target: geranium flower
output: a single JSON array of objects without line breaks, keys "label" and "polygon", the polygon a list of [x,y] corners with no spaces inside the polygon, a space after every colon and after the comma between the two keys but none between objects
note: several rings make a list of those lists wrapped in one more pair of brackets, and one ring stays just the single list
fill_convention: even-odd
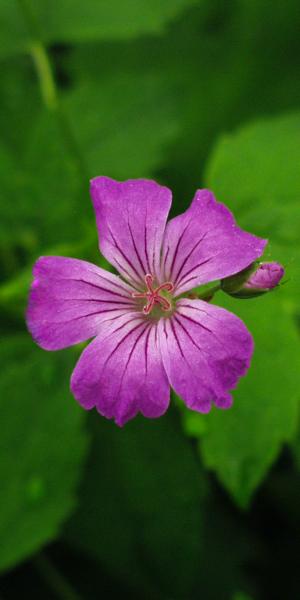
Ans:
[{"label": "geranium flower", "polygon": [[91,181],[91,194],[96,215],[100,251],[117,270],[120,276],[81,260],[56,256],[42,257],[35,263],[27,319],[29,329],[37,343],[46,350],[56,350],[95,338],[84,350],[72,374],[71,387],[74,396],[85,409],[96,408],[102,416],[113,418],[120,427],[139,412],[150,418],[161,416],[168,408],[171,385],[189,408],[206,414],[213,404],[220,408],[229,408],[232,402],[230,392],[248,369],[253,349],[252,337],[241,320],[230,312],[202,300],[189,298],[189,291],[197,286],[227,277],[244,269],[262,254],[266,241],[242,230],[235,224],[233,216],[225,206],[217,202],[209,190],[198,190],[188,210],[166,223],[171,203],[171,191],[151,180],[130,180],[120,183],[106,177],[97,177]]}]

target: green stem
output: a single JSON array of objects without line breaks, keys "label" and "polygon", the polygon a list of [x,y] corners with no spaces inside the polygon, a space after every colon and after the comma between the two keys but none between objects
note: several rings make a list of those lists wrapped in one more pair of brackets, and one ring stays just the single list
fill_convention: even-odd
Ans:
[{"label": "green stem", "polygon": [[211,299],[215,293],[219,291],[222,288],[221,283],[219,283],[214,286],[210,287],[212,288],[207,287],[202,291],[199,290],[202,288],[195,288],[194,290],[190,290],[190,292],[185,292],[176,298],[176,300],[178,300],[182,298],[185,298],[190,295],[190,297],[194,297],[196,299],[203,299],[201,300]]},{"label": "green stem", "polygon": [[57,596],[59,598],[62,600],[81,600],[80,596],[76,592],[65,578],[44,553],[40,553],[33,561],[36,568],[42,577],[47,583]]},{"label": "green stem", "polygon": [[49,54],[42,40],[42,36],[38,22],[31,10],[27,0],[18,0],[20,8],[21,9],[28,28],[31,40],[28,46],[28,51],[32,58],[38,79],[43,100],[47,109],[56,115],[62,134],[69,149],[74,158],[83,181],[86,181],[88,177],[88,170],[83,157],[79,148],[68,119],[65,114],[59,98],[58,88],[57,87]]},{"label": "green stem", "polygon": [[50,111],[54,110],[58,110],[58,100],[57,91],[52,69],[49,58],[44,46],[38,41],[36,41],[29,45],[29,51],[32,57],[36,70],[40,86],[42,96],[46,106]]},{"label": "green stem", "polygon": [[220,283],[207,290],[201,295],[202,294],[198,294],[198,298],[203,299],[207,298],[205,297],[210,297],[212,296],[221,289],[221,285]]}]

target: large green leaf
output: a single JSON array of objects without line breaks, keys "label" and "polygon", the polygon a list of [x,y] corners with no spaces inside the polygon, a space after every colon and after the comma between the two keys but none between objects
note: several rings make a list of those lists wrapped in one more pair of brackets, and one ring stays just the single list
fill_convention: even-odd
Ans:
[{"label": "large green leaf", "polygon": [[[31,134],[24,145],[24,149],[19,149],[19,155],[7,145],[0,144],[0,176],[1,180],[0,203],[0,251],[2,278],[12,277],[17,269],[26,265],[48,248],[55,245],[70,243],[78,244],[78,240],[87,236],[89,225],[94,222],[94,218],[88,191],[88,181],[82,181],[76,164],[67,146],[55,116],[42,110],[32,123]],[[85,194],[82,190],[84,184]]]},{"label": "large green leaf", "polygon": [[202,518],[201,511],[206,490],[205,481],[188,440],[182,434],[175,413],[158,420],[147,420],[140,418],[128,424],[122,430],[95,414],[92,419],[95,432],[93,451],[82,488],[80,507],[67,529],[68,538],[106,565],[112,573],[141,589],[145,586],[154,593],[151,597],[160,598],[159,589],[165,589],[166,597],[189,597],[197,579],[202,541]]},{"label": "large green leaf", "polygon": [[[24,20],[30,11],[45,42],[68,42],[92,40],[126,39],[146,34],[158,34],[163,32],[168,22],[176,17],[184,10],[193,5],[197,5],[197,0],[152,0],[89,0],[85,2],[78,0],[18,0],[1,0],[0,15],[0,30],[3,35],[1,47],[1,55],[6,55],[26,49],[29,42],[28,34]],[[15,35],[10,35],[13,30]],[[25,5],[25,11],[21,13]]]},{"label": "large green leaf", "polygon": [[24,51],[28,43],[28,29],[20,10],[20,6],[17,0],[1,0],[0,9],[0,25],[1,41],[0,58]]},{"label": "large green leaf", "polygon": [[1,205],[1,239],[26,235],[36,237],[36,243],[38,247],[77,239],[84,231],[83,219],[86,214],[92,215],[88,193],[88,185],[86,181],[86,207],[78,199],[80,182],[76,166],[66,147],[65,142],[56,120],[51,114],[41,111],[36,120],[32,123],[31,134],[28,138],[24,152],[17,159],[5,146],[1,146],[0,176],[3,183],[1,194],[3,198]]},{"label": "large green leaf", "polygon": [[39,17],[46,38],[55,41],[68,41],[94,39],[125,39],[150,33],[160,33],[165,29],[167,22],[175,17],[188,7],[196,4],[198,0],[165,0],[161,2],[157,0],[112,0],[90,0],[84,4],[79,0],[32,0],[32,5]]},{"label": "large green leaf", "polygon": [[233,408],[226,413],[215,410],[206,418],[194,416],[186,421],[187,430],[196,437],[203,438],[202,445],[203,458],[207,466],[214,469],[223,483],[242,507],[247,505],[253,492],[278,454],[283,443],[292,440],[297,424],[300,376],[299,372],[300,342],[296,326],[297,305],[296,300],[300,290],[299,250],[297,246],[300,233],[300,223],[297,217],[300,187],[300,174],[297,158],[300,148],[300,117],[297,113],[251,124],[242,128],[236,133],[225,137],[218,143],[207,170],[207,183],[215,192],[218,198],[230,206],[238,217],[238,221],[244,228],[265,237],[271,237],[271,243],[265,254],[266,260],[275,259],[282,261],[287,270],[286,284],[269,296],[249,301],[239,301],[217,295],[216,302],[222,304],[237,314],[246,322],[255,339],[255,350],[251,368],[234,393],[235,401]]},{"label": "large green leaf", "polygon": [[243,214],[248,211],[256,215],[256,226],[257,232],[262,234],[271,233],[278,241],[293,242],[299,242],[300,222],[296,218],[296,209],[299,205],[300,189],[300,172],[299,165],[300,143],[300,112],[295,112],[286,115],[265,119],[248,124],[234,132],[223,136],[217,144],[210,159],[206,172],[206,182],[215,192],[220,200],[224,202],[237,214]]},{"label": "large green leaf", "polygon": [[0,445],[1,460],[0,465],[1,492],[0,497],[0,570],[6,569],[25,559],[58,534],[61,524],[75,507],[75,491],[80,475],[88,439],[82,429],[84,413],[69,396],[68,385],[72,361],[69,354],[48,354],[34,347],[26,336],[4,338],[0,345],[1,365],[2,371],[0,385],[0,419],[2,426]]},{"label": "large green leaf", "polygon": [[246,125],[234,133],[224,136],[217,144],[208,165],[206,179],[207,185],[213,189],[219,199],[228,205],[237,217],[240,225],[256,234],[269,239],[270,243],[265,254],[267,260],[280,260],[286,268],[286,282],[281,300],[286,304],[293,301],[295,310],[300,291],[300,260],[299,250],[300,228],[299,210],[300,202],[300,171],[299,166],[300,144],[300,111],[289,114],[262,120]]},{"label": "large green leaf", "polygon": [[169,144],[174,138],[178,130],[178,117],[176,113],[176,103],[169,86],[159,74],[149,72],[139,73],[126,72],[122,74],[118,70],[115,74],[102,77],[96,82],[88,82],[75,89],[66,100],[65,105],[77,143],[86,158],[91,176],[104,174],[117,178],[125,178],[149,176],[163,161]]},{"label": "large green leaf", "polygon": [[0,92],[0,115],[1,145],[6,147],[8,151],[13,153],[18,162],[25,149],[37,116],[41,108],[41,101],[40,92],[35,74],[33,69],[31,60],[27,57],[16,57],[6,61],[1,61]]}]

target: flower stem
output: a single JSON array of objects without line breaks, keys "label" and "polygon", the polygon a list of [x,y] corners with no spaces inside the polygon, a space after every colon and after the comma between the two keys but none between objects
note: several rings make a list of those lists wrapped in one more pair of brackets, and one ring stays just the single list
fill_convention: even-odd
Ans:
[{"label": "flower stem", "polygon": [[214,295],[214,294],[220,290],[221,289],[221,285],[220,283],[214,286],[209,289],[205,290],[206,291],[201,294],[201,293],[198,294],[198,298],[204,300],[209,298],[210,300]]},{"label": "flower stem", "polygon": [[35,566],[37,570],[41,576],[53,591],[56,595],[56,596],[62,600],[81,600],[80,596],[76,592],[62,574],[44,553],[40,553],[33,561]]},{"label": "flower stem", "polygon": [[51,61],[46,47],[42,40],[43,38],[38,21],[32,11],[27,0],[18,0],[20,8],[27,25],[30,37],[30,41],[28,45],[28,52],[31,56],[34,64],[43,100],[47,109],[56,115],[62,134],[71,154],[72,154],[83,181],[88,180],[88,170],[81,152],[74,135],[68,119],[63,109],[60,99]]},{"label": "flower stem", "polygon": [[219,283],[214,286],[210,287],[208,285],[202,286],[195,288],[189,292],[185,292],[176,298],[176,300],[178,300],[182,298],[186,298],[187,296],[192,299],[199,299],[209,301],[213,298],[214,294],[220,290],[222,286],[221,287],[221,283]]},{"label": "flower stem", "polygon": [[36,70],[39,81],[41,92],[45,105],[50,111],[58,109],[58,100],[56,86],[52,69],[47,52],[42,44],[38,40],[29,45],[29,51],[32,57]]}]

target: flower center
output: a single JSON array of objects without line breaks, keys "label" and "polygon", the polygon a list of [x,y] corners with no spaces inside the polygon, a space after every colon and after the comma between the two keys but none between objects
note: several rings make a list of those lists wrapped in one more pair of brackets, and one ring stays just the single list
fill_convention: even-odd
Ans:
[{"label": "flower center", "polygon": [[165,311],[170,311],[172,307],[171,303],[165,296],[161,295],[162,291],[168,292],[172,292],[175,286],[170,282],[166,282],[155,288],[153,287],[154,281],[154,277],[150,274],[146,274],[145,277],[146,291],[142,293],[132,293],[132,297],[137,298],[145,298],[147,301],[143,309],[143,314],[149,315],[151,312],[155,305],[160,305],[161,309]]}]

